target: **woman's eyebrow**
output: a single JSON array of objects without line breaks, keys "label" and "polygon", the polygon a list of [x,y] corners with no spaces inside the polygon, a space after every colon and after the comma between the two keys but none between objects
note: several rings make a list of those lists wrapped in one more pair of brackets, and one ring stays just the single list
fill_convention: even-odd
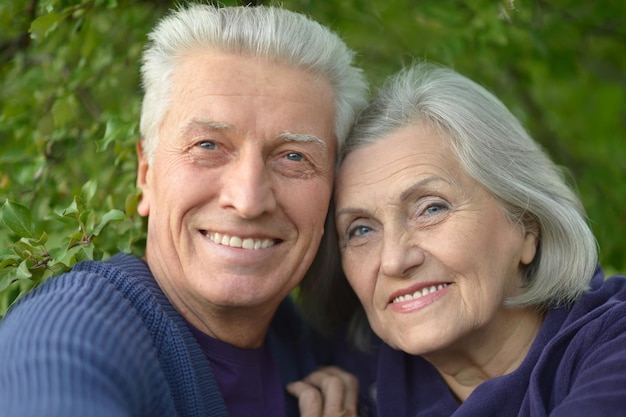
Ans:
[{"label": "woman's eyebrow", "polygon": [[402,192],[399,199],[401,202],[405,202],[412,195],[417,191],[434,182],[442,182],[450,185],[450,182],[441,177],[433,175],[422,179],[418,181]]},{"label": "woman's eyebrow", "polygon": [[370,213],[366,210],[359,208],[346,207],[335,210],[335,216],[336,218],[349,214],[366,214]]},{"label": "woman's eyebrow", "polygon": [[[408,188],[401,193],[399,198],[400,202],[404,202],[410,198],[413,194],[426,186],[432,183],[441,182],[446,184],[450,184],[450,182],[443,178],[438,176],[433,175],[422,179],[418,181],[413,184]],[[360,208],[348,207],[344,207],[335,210],[335,217],[339,217],[348,214],[368,214],[370,211]]]}]

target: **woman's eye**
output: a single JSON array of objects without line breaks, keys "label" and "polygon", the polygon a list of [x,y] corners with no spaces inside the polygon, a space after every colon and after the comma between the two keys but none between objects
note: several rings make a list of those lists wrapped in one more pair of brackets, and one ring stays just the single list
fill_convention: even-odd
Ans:
[{"label": "woman's eye", "polygon": [[425,209],[425,213],[429,215],[432,215],[437,214],[443,211],[444,209],[443,205],[439,204],[431,204]]},{"label": "woman's eye", "polygon": [[371,228],[368,227],[363,225],[358,225],[360,226],[356,226],[349,229],[347,234],[348,240],[352,238],[359,237],[363,236],[371,231]]},{"label": "woman's eye", "polygon": [[442,219],[450,210],[450,206],[444,201],[437,199],[437,201],[425,201],[420,204],[415,208],[415,212],[416,220],[420,219],[423,221],[438,221]]},{"label": "woman's eye", "polygon": [[286,154],[286,158],[292,161],[299,162],[303,160],[304,159],[302,155],[300,153],[294,152],[290,152]]}]

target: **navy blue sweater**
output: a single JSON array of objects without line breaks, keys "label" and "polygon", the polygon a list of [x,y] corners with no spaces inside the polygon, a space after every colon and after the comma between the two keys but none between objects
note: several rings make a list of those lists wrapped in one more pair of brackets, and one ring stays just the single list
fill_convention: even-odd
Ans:
[{"label": "navy blue sweater", "polygon": [[[29,416],[66,417],[134,416],[157,417],[226,416],[226,409],[208,361],[186,324],[161,291],[144,262],[132,256],[120,254],[105,262],[85,262],[75,265],[70,272],[47,281],[15,305],[0,323],[0,416],[23,417]],[[281,305],[268,333],[268,343],[284,383],[300,379],[314,370],[323,359],[324,352],[308,327],[301,322],[293,304],[288,298]],[[297,416],[297,402],[287,396],[287,414]]]}]

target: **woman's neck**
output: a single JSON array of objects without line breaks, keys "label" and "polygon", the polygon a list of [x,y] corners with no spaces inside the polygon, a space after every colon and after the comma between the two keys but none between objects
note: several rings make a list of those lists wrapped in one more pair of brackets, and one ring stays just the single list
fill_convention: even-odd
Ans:
[{"label": "woman's neck", "polygon": [[443,351],[423,355],[423,357],[434,365],[460,403],[466,400],[478,385],[493,378],[511,373],[519,367],[525,358],[543,322],[544,314],[534,307],[526,308],[507,308],[502,310],[496,322],[492,322],[489,326],[474,332]]}]

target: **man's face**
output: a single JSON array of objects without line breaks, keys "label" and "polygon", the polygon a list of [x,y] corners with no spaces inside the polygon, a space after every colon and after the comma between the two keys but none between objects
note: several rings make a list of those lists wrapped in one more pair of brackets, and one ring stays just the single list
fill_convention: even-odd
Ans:
[{"label": "man's face", "polygon": [[183,58],[173,76],[171,100],[161,126],[159,140],[151,166],[140,151],[138,183],[144,193],[139,208],[140,215],[149,215],[146,257],[151,271],[170,300],[183,315],[202,317],[207,311],[244,308],[271,314],[279,303],[299,282],[310,265],[319,246],[331,193],[336,150],[334,134],[334,95],[327,82],[302,70],[263,60],[232,54],[200,51]]}]

